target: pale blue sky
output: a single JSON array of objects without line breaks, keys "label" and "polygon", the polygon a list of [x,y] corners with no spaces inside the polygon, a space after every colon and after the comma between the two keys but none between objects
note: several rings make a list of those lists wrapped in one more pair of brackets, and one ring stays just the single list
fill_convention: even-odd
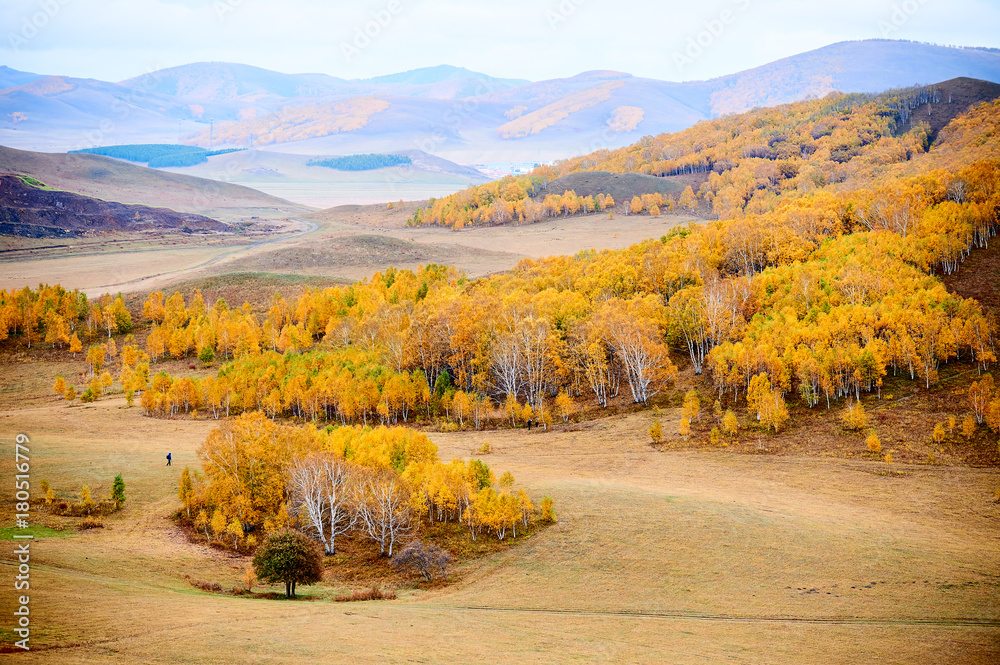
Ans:
[{"label": "pale blue sky", "polygon": [[[701,1],[603,0],[359,0],[355,1],[289,0],[0,0],[0,64],[31,72],[119,80],[164,67],[209,60],[239,62],[290,73],[321,72],[346,78],[362,78],[444,63],[463,66],[492,75],[537,80],[568,76],[590,69],[613,69],[666,80],[704,79],[738,71],[838,41],[882,37],[961,45],[1000,47],[1000,2],[982,0],[844,0],[818,2],[797,0],[705,0]],[[703,46],[697,57],[686,63],[677,58],[699,36]],[[373,37],[357,37],[367,25]]]}]

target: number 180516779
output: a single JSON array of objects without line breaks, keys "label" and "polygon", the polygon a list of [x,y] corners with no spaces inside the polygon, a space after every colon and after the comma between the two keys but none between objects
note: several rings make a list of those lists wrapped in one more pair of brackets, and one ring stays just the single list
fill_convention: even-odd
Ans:
[{"label": "number 180516779", "polygon": [[15,480],[16,518],[20,527],[25,528],[29,517],[30,501],[30,460],[29,455],[30,451],[27,444],[31,442],[26,435],[18,434],[16,438],[15,449],[15,468],[17,473]]}]

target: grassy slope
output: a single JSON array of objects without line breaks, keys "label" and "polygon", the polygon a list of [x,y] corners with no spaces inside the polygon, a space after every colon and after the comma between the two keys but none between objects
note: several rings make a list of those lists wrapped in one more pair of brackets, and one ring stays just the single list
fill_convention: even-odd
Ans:
[{"label": "grassy slope", "polygon": [[17,150],[0,146],[0,172],[22,173],[33,177],[52,187],[107,200],[165,207],[180,211],[216,216],[256,214],[260,216],[284,216],[307,213],[308,208],[241,186],[166,172],[96,155],[41,153]]},{"label": "grassy slope", "polygon": [[[502,652],[514,662],[723,662],[925,662],[931,652],[939,662],[988,662],[1000,656],[1000,565],[993,554],[999,509],[990,496],[1000,483],[997,470],[900,464],[903,476],[875,476],[880,462],[795,455],[780,457],[697,451],[653,451],[646,443],[647,414],[623,415],[544,432],[513,431],[432,435],[444,459],[466,456],[486,438],[494,444],[490,465],[511,469],[523,488],[555,497],[559,523],[515,549],[461,568],[455,586],[429,591],[403,590],[401,600],[374,604],[249,600],[201,593],[185,577],[235,586],[247,561],[189,543],[166,517],[176,508],[175,485],[183,466],[197,464],[194,452],[215,421],[146,419],[114,398],[71,408],[48,394],[51,375],[79,365],[51,356],[30,366],[5,355],[11,381],[2,397],[5,429],[31,435],[33,482],[46,478],[66,496],[88,482],[98,496],[108,493],[113,474],[123,472],[129,498],[125,511],[106,520],[106,528],[36,541],[32,559],[33,651],[25,662],[295,662],[318,657],[330,662],[404,662],[417,657],[433,662],[466,662]],[[305,589],[309,596],[327,599],[351,587],[334,574],[326,584]],[[10,489],[1,489],[5,523],[11,518]],[[10,455],[0,458],[0,477],[14,474]],[[0,613],[12,611],[12,594],[0,594]],[[61,526],[58,519],[39,514],[34,521]],[[163,466],[167,450],[174,454],[174,467]]]}]

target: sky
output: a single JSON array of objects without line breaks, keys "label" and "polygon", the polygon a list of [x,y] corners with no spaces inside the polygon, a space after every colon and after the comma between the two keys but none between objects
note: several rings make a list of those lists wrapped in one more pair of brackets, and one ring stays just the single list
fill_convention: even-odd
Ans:
[{"label": "sky", "polygon": [[874,38],[906,39],[948,45],[1000,47],[1000,0],[699,0],[502,0],[280,0],[0,0],[0,63],[22,71],[118,81],[162,68],[202,61],[239,62],[287,73],[320,72],[344,78],[365,78],[445,63],[500,77],[536,80],[565,77],[595,69],[624,71],[634,75],[673,81],[704,79],[732,73],[839,41]]}]

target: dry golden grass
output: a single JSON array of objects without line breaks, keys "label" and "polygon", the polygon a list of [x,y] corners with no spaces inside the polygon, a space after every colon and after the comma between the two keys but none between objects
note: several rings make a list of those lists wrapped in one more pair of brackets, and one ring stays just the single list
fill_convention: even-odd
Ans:
[{"label": "dry golden grass", "polygon": [[666,215],[656,218],[639,215],[610,221],[605,214],[553,219],[519,226],[477,228],[456,232],[436,227],[407,228],[403,225],[417,207],[413,202],[389,209],[386,205],[344,206],[315,213],[302,220],[283,220],[281,230],[297,232],[289,235],[215,236],[202,238],[171,236],[117,238],[94,248],[94,240],[70,241],[63,247],[45,249],[33,244],[17,243],[17,251],[0,258],[0,288],[36,287],[42,281],[80,289],[93,297],[108,292],[169,290],[175,285],[242,272],[306,275],[334,280],[357,281],[392,266],[410,270],[429,263],[455,265],[473,278],[509,269],[523,258],[576,253],[593,247],[618,249],[667,232],[673,227],[694,220],[688,215]]},{"label": "dry golden grass", "polygon": [[[397,600],[335,604],[334,599],[361,589],[334,572],[325,583],[302,589],[302,602],[205,593],[189,580],[236,587],[249,560],[190,542],[169,517],[178,507],[174,488],[184,465],[196,466],[195,450],[216,422],[208,419],[150,420],[114,398],[72,408],[48,394],[51,375],[67,366],[53,357],[34,365],[4,357],[3,430],[31,435],[33,483],[48,479],[61,495],[73,497],[85,482],[103,497],[118,471],[126,478],[128,500],[122,512],[102,518],[105,528],[75,531],[73,518],[35,517],[65,531],[34,541],[32,552],[32,652],[19,657],[25,662],[257,663],[262,662],[468,662],[501,656],[512,662],[708,662],[789,663],[816,662],[990,663],[1000,658],[1000,567],[995,548],[1000,506],[992,501],[1000,476],[995,469],[895,464],[903,476],[875,476],[882,462],[797,454],[749,455],[727,450],[655,450],[648,442],[649,412],[627,413],[543,431],[462,432],[432,435],[444,458],[466,457],[487,438],[493,445],[487,464],[509,470],[534,497],[553,496],[559,521],[517,547],[456,567],[456,584],[423,588],[402,583]],[[4,524],[12,519],[9,482],[0,489]],[[14,593],[0,593],[0,615],[12,616]],[[0,478],[13,476],[12,455],[0,457]],[[11,644],[10,621],[0,624],[1,644]],[[679,415],[667,406],[661,414],[666,424]],[[165,452],[173,452],[173,467],[165,467]]]}]

